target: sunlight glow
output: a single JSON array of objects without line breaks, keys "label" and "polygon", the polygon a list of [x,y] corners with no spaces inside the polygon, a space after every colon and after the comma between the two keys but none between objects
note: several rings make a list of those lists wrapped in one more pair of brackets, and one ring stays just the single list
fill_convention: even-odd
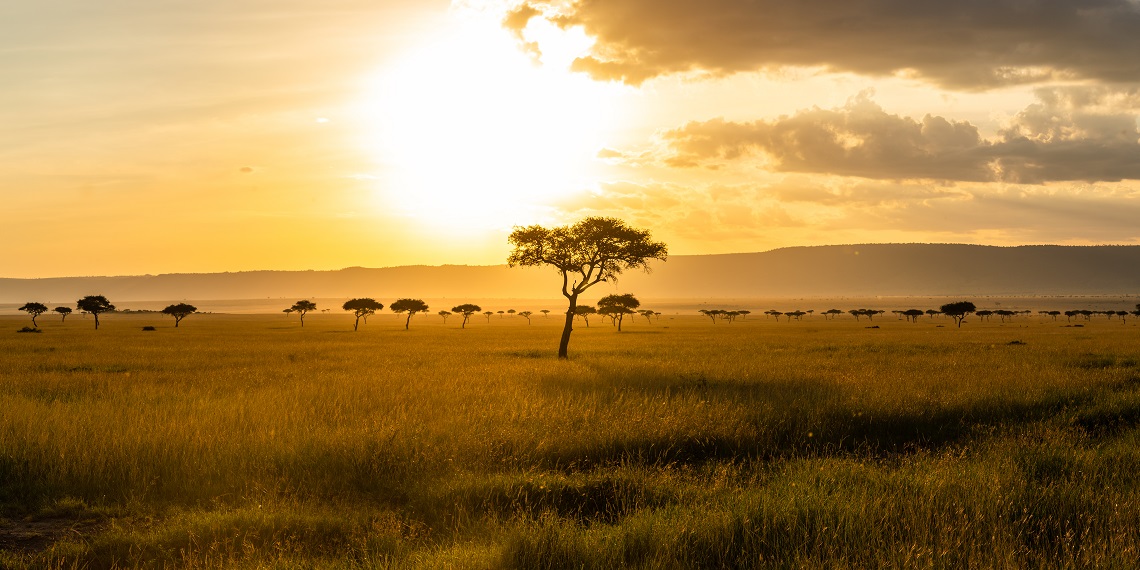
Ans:
[{"label": "sunlight glow", "polygon": [[373,126],[368,143],[378,164],[380,207],[458,230],[474,228],[503,228],[536,220],[559,199],[591,188],[591,170],[599,165],[594,156],[604,144],[604,132],[614,123],[618,86],[597,83],[567,70],[567,61],[590,46],[584,34],[535,23],[526,33],[540,36],[545,51],[541,64],[489,15],[476,11],[452,10],[448,24],[377,77],[367,103]]}]

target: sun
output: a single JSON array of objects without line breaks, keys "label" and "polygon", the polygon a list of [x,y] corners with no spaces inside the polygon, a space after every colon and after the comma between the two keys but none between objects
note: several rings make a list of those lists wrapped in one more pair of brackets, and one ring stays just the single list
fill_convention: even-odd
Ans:
[{"label": "sun", "polygon": [[452,10],[447,23],[377,76],[368,103],[373,120],[370,144],[377,163],[381,206],[422,220],[455,228],[501,228],[538,219],[558,199],[590,189],[598,162],[595,158],[616,118],[616,86],[599,83],[568,71],[567,59],[589,47],[584,35],[539,26],[527,32],[544,36],[542,61],[520,49],[517,41],[490,16],[481,12]]}]

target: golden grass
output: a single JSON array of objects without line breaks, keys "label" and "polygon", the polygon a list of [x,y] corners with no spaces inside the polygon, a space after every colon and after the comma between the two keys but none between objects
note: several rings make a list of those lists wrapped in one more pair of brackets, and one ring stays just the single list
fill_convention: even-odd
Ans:
[{"label": "golden grass", "polygon": [[562,567],[1125,567],[1140,556],[1140,347],[1136,325],[1100,319],[1078,329],[1028,316],[1007,324],[969,322],[959,330],[946,319],[776,322],[758,317],[715,325],[700,315],[637,319],[620,334],[598,321],[575,329],[569,362],[555,359],[560,318],[476,318],[462,331],[457,320],[418,315],[404,332],[400,316],[374,317],[354,334],[351,315],[309,314],[304,328],[288,315],[191,315],[176,329],[159,315],[104,315],[99,331],[81,318],[41,323],[42,334],[14,334],[24,319],[0,318],[0,567],[183,568]]}]

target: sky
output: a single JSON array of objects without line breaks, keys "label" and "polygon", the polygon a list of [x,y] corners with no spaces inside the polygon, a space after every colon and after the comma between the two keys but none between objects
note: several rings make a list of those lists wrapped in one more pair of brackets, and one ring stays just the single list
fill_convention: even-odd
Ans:
[{"label": "sky", "polygon": [[591,215],[614,216],[650,231],[675,254],[747,252],[794,246],[864,243],[1140,244],[1140,3],[1136,0],[819,0],[793,3],[785,0],[224,0],[39,0],[0,3],[0,224],[0,277],[33,277],[504,263],[513,226],[566,224]]}]

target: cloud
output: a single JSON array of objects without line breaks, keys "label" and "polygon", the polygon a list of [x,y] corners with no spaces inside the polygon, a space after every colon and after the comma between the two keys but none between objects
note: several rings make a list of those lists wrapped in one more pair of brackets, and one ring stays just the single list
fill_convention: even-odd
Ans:
[{"label": "cloud", "polygon": [[888,180],[937,180],[963,182],[1002,182],[1037,184],[1053,181],[1115,181],[1140,178],[1140,137],[1135,112],[1121,111],[1134,103],[1135,92],[1114,92],[1106,90],[1046,89],[1038,91],[1039,102],[1018,113],[995,141],[983,138],[975,125],[928,114],[920,119],[888,114],[864,92],[837,109],[812,108],[769,121],[733,122],[720,119],[690,123],[661,135],[667,149],[661,160],[670,167],[688,167],[746,160],[756,161],[771,171],[826,174]]},{"label": "cloud", "polygon": [[812,67],[877,76],[901,74],[919,77],[944,87],[971,90],[1072,76],[1114,82],[1140,81],[1140,6],[1133,0],[900,0],[823,0],[804,2],[781,0],[575,0],[535,0],[520,4],[507,21],[525,23],[538,14],[564,27],[579,26],[598,41],[589,54],[575,61],[574,68],[598,78],[636,84],[661,75],[698,71],[716,74],[775,69],[788,66]]},{"label": "cloud", "polygon": [[248,174],[253,172],[254,170],[252,167],[248,166],[244,166],[239,169],[240,173]]}]

